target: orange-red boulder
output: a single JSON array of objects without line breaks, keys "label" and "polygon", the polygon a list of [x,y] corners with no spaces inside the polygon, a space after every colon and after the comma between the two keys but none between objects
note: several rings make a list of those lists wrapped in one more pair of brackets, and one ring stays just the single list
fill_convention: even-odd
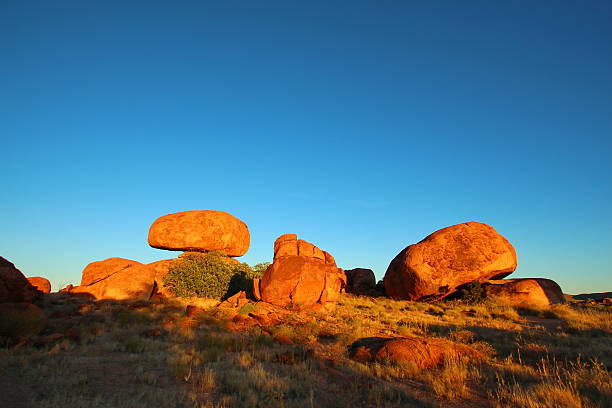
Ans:
[{"label": "orange-red boulder", "polygon": [[163,281],[164,278],[168,272],[171,265],[179,260],[177,259],[168,259],[154,262],[147,265],[155,271],[155,289],[157,293],[165,297],[170,297],[174,295],[173,291],[169,287],[164,286]]},{"label": "orange-red boulder", "polygon": [[26,279],[29,280],[27,281],[39,291],[43,293],[50,293],[51,291],[51,285],[49,280],[43,277],[30,277]]},{"label": "orange-red boulder", "polygon": [[377,361],[410,362],[416,365],[417,368],[425,369],[441,365],[446,359],[470,358],[479,360],[485,358],[481,353],[466,345],[439,338],[419,338],[415,337],[399,338],[381,338],[373,337],[362,339],[352,344],[349,351],[349,356],[356,361],[364,362]]},{"label": "orange-red boulder", "polygon": [[149,245],[156,248],[172,250],[209,252],[210,251],[220,251],[229,256],[242,256],[247,252],[250,244],[250,234],[246,224],[232,215],[222,211],[201,210],[203,211],[188,211],[169,214],[158,218],[150,227],[148,238]]},{"label": "orange-red boulder", "polygon": [[544,307],[549,305],[566,303],[565,298],[559,285],[552,280],[540,278],[531,278],[527,279],[512,279],[490,280],[483,284],[485,296],[489,298],[493,297],[515,306],[537,306]]},{"label": "orange-red boulder", "polygon": [[156,272],[155,269],[135,261],[119,258],[110,258],[103,261],[94,262],[88,265],[83,271],[82,282],[81,286],[70,288],[69,291],[72,294],[91,294],[96,300],[105,299],[125,300],[132,299],[139,299],[148,300],[153,292]]},{"label": "orange-red boulder", "polygon": [[312,244],[302,240],[298,240],[296,234],[285,234],[277,239],[274,246],[274,262],[268,267],[259,283],[259,294],[262,301],[281,306],[293,306],[299,308],[316,307],[331,307],[335,302],[341,290],[346,285],[346,280],[343,270],[337,267],[332,256]]},{"label": "orange-red boulder", "polygon": [[377,294],[375,277],[374,273],[371,269],[359,268],[349,270],[345,270],[346,278],[347,279],[346,292],[351,294],[373,296]]},{"label": "orange-red boulder", "polygon": [[516,270],[517,262],[516,253],[512,245],[492,227],[486,224],[475,222],[469,222],[452,226],[436,231],[418,243],[405,248],[391,261],[384,278],[385,292],[391,297],[397,299],[418,300],[442,298],[455,291],[458,286],[475,281],[483,282],[490,279],[501,279]]},{"label": "orange-red boulder", "polygon": [[7,302],[31,302],[38,298],[40,294],[36,288],[30,284],[23,274],[10,262],[0,256],[0,303]]}]

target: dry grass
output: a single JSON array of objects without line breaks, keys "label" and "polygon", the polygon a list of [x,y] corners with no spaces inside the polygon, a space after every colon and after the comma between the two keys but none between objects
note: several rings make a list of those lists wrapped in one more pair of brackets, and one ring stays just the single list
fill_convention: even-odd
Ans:
[{"label": "dry grass", "polygon": [[[232,314],[214,307],[215,301],[199,299],[177,300],[167,304],[106,302],[89,303],[58,295],[47,296],[43,305],[49,317],[45,334],[70,332],[78,334],[45,344],[32,343],[0,348],[0,406],[73,407],[427,407],[605,407],[612,399],[612,386],[609,371],[612,366],[611,309],[561,305],[548,310],[520,310],[493,302],[475,305],[453,302],[428,304],[349,296],[343,296],[332,313],[308,313],[289,315],[281,325],[268,328],[252,327],[241,332],[228,331],[225,327]],[[411,364],[383,363],[359,363],[348,359],[347,346],[357,339],[374,336],[412,336],[442,337],[473,346],[489,358],[479,363],[452,359],[436,369],[422,370]],[[195,318],[185,318],[186,304],[199,305],[204,310]],[[281,335],[290,339],[293,344],[281,345],[273,340]]]}]

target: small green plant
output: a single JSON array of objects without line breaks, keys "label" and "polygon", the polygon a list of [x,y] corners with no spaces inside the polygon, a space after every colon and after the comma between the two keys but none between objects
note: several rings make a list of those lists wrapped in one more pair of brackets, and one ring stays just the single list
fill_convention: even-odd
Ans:
[{"label": "small green plant", "polygon": [[464,302],[472,304],[479,303],[483,302],[485,299],[485,295],[484,290],[480,282],[472,282],[466,285],[461,291],[461,298]]},{"label": "small green plant", "polygon": [[259,272],[254,271],[247,263],[238,263],[219,252],[200,253],[187,254],[177,262],[171,265],[167,274],[164,279],[164,285],[170,287],[178,297],[206,297],[218,299],[226,298],[240,291],[251,291],[252,279],[260,277]]}]

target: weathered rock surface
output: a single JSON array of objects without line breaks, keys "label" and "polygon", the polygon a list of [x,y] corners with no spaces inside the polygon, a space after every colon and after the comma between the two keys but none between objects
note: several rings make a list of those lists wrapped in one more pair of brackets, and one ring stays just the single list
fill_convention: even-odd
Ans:
[{"label": "weathered rock surface", "polygon": [[45,327],[46,321],[45,313],[37,306],[29,303],[14,303],[0,303],[0,322],[3,322],[0,326],[0,336],[15,341],[25,340],[31,336],[37,334]]},{"label": "weathered rock surface", "polygon": [[25,302],[29,303],[38,298],[40,294],[36,288],[30,284],[24,275],[10,262],[0,256],[0,303],[9,302]]},{"label": "weathered rock surface", "polygon": [[374,272],[370,269],[357,268],[349,270],[345,270],[346,278],[347,279],[346,292],[352,294],[370,296],[374,296],[377,294],[375,277]]},{"label": "weathered rock surface", "polygon": [[447,359],[469,358],[478,359],[485,358],[481,353],[466,345],[461,344],[438,338],[419,338],[415,337],[399,338],[387,338],[373,337],[359,340],[350,346],[349,355],[352,359],[362,362],[379,361],[406,362],[413,362],[418,368],[425,369],[441,365]]},{"label": "weathered rock surface", "polygon": [[250,244],[250,234],[246,224],[232,215],[222,211],[202,210],[204,211],[188,211],[169,214],[158,218],[150,227],[148,238],[149,245],[156,248],[172,250],[209,252],[210,251],[220,251],[229,256],[242,256],[247,252]]},{"label": "weathered rock surface", "polygon": [[103,261],[94,262],[88,265],[83,271],[82,282],[81,286],[70,288],[68,291],[72,294],[91,294],[96,300],[105,299],[113,299],[117,300],[138,299],[148,300],[153,291],[156,274],[156,270],[148,266],[135,261],[119,258],[110,258]]},{"label": "weathered rock surface", "polygon": [[163,280],[169,270],[170,266],[174,263],[178,261],[178,259],[169,259],[165,260],[160,260],[146,265],[151,268],[155,271],[155,291],[159,294],[165,297],[169,297],[174,296],[173,290],[163,285]]},{"label": "weathered rock surface", "polygon": [[51,291],[51,285],[49,280],[43,277],[28,277],[27,279],[29,283],[33,286],[39,291],[43,293],[50,293]]},{"label": "weathered rock surface", "polygon": [[407,247],[394,258],[387,269],[384,279],[386,294],[393,298],[412,300],[441,298],[455,291],[457,286],[476,281],[483,282],[490,279],[500,279],[515,271],[517,264],[516,252],[509,242],[489,225],[475,222],[469,222],[452,226],[436,231],[418,243]]},{"label": "weathered rock surface", "polygon": [[298,240],[296,234],[284,234],[276,240],[274,246],[274,262],[268,267],[259,283],[259,293],[262,301],[285,307],[291,305],[299,308],[316,307],[331,307],[335,302],[341,290],[346,284],[346,280],[343,270],[337,267],[333,258],[330,254],[303,240]]},{"label": "weathered rock surface", "polygon": [[484,293],[486,297],[495,297],[505,302],[515,306],[537,306],[544,307],[549,305],[567,303],[559,285],[555,282],[549,279],[537,278],[530,278],[528,279],[512,279],[490,280],[483,284]]}]

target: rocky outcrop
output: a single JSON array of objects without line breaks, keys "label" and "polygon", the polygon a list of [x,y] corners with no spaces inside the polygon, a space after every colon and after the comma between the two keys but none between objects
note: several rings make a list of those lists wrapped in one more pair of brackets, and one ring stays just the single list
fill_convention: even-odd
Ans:
[{"label": "rocky outcrop", "polygon": [[487,298],[496,298],[501,300],[506,303],[516,306],[534,306],[545,307],[554,304],[566,303],[565,298],[559,285],[552,280],[540,278],[529,278],[525,279],[513,279],[491,280],[484,283],[482,287]]},{"label": "rocky outcrop", "polygon": [[33,286],[39,291],[43,293],[50,293],[51,291],[51,285],[49,280],[43,277],[28,277],[27,279],[29,283]]},{"label": "rocky outcrop", "polygon": [[372,269],[356,268],[349,270],[345,270],[346,277],[347,281],[346,292],[352,294],[358,295],[373,296],[377,295],[375,275]]},{"label": "rocky outcrop", "polygon": [[248,250],[250,243],[250,234],[246,224],[232,215],[222,211],[201,210],[203,211],[187,211],[170,214],[158,218],[150,227],[148,238],[149,245],[155,248],[171,250],[208,252],[209,251],[219,251],[234,257],[244,255]]},{"label": "rocky outcrop", "polygon": [[346,280],[343,270],[337,267],[334,259],[330,254],[303,240],[298,240],[296,234],[284,234],[276,240],[274,246],[274,262],[268,267],[259,283],[259,294],[262,300],[271,304],[285,307],[290,306],[298,308],[323,307],[333,307],[342,288],[346,286]]},{"label": "rocky outcrop", "polygon": [[25,302],[30,303],[37,299],[40,295],[40,293],[35,287],[31,285],[23,274],[10,262],[0,256],[0,303],[9,302]]},{"label": "rocky outcrop", "polygon": [[98,300],[103,299],[125,300],[130,299],[139,299],[148,300],[152,293],[154,288],[156,270],[148,266],[135,261],[119,258],[110,258],[106,260],[94,262],[88,265],[84,270],[82,276],[82,282],[81,286],[73,287],[68,290],[70,294],[89,294]]},{"label": "rocky outcrop", "polygon": [[454,292],[458,286],[475,281],[482,282],[491,279],[501,279],[516,270],[517,262],[516,253],[512,245],[489,225],[475,222],[469,222],[448,227],[435,232],[416,244],[408,246],[393,259],[386,272],[384,282],[386,294],[396,299],[419,300],[431,300],[444,297]]},{"label": "rocky outcrop", "polygon": [[154,280],[155,284],[155,292],[165,297],[169,297],[174,296],[174,292],[169,288],[164,285],[163,280],[169,270],[170,266],[174,263],[178,261],[178,259],[169,259],[165,260],[160,260],[146,265],[151,268],[155,271],[155,276]]},{"label": "rocky outcrop", "polygon": [[351,345],[349,351],[349,356],[356,361],[365,362],[377,361],[406,362],[414,363],[417,368],[425,369],[441,365],[447,359],[469,358],[479,360],[485,358],[481,353],[466,345],[439,338],[419,338],[415,337],[397,338],[387,338],[373,337],[359,340]]}]

